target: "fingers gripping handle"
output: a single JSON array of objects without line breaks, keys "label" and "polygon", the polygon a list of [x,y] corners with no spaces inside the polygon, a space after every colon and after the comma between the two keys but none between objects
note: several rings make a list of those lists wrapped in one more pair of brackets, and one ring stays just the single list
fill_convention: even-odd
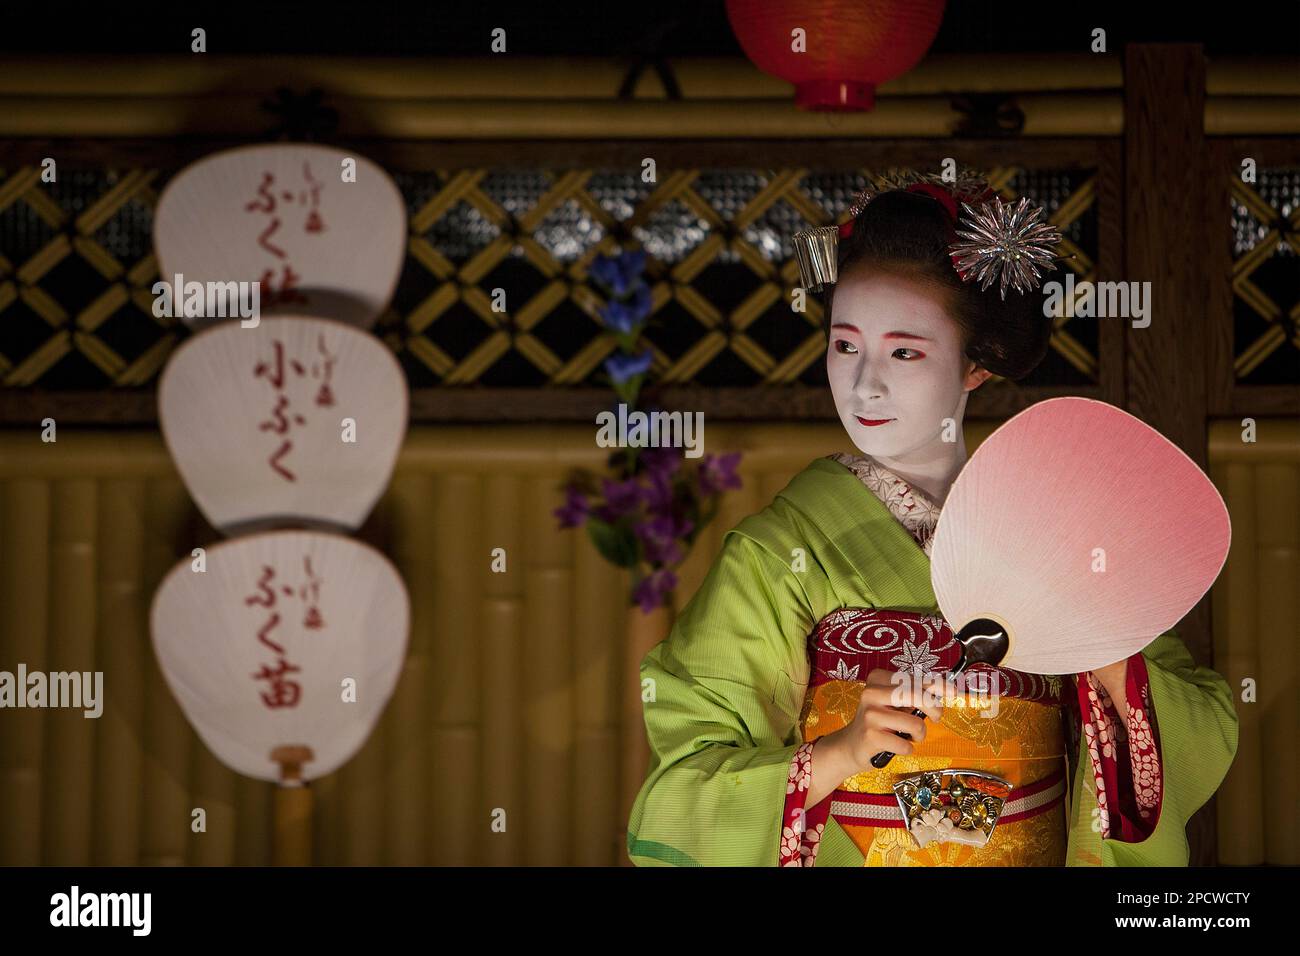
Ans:
[{"label": "fingers gripping handle", "polygon": [[[1001,622],[986,618],[978,618],[965,625],[956,635],[960,648],[959,658],[950,673],[954,675],[964,672],[971,666],[977,664],[986,664],[992,667],[998,665],[1006,656],[1010,643],[1006,627]],[[871,766],[881,770],[892,760],[894,753],[882,752],[872,757]],[[924,720],[926,715],[922,710],[913,708],[912,714]],[[899,733],[905,739],[912,739],[905,733]]]},{"label": "fingers gripping handle", "polygon": [[[877,769],[883,769],[893,758],[896,754],[886,751],[876,754],[871,760],[871,766]],[[918,708],[914,708],[911,712],[913,716],[920,717],[923,721],[926,717],[926,713]],[[912,739],[907,733],[899,732],[898,736],[908,740]]]}]

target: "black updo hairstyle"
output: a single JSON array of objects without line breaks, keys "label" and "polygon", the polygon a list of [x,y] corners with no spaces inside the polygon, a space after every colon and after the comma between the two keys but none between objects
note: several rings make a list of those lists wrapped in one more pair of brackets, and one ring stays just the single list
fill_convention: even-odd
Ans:
[{"label": "black updo hairstyle", "polygon": [[[945,208],[935,199],[924,194],[895,190],[876,195],[854,219],[851,234],[838,240],[838,277],[862,268],[877,269],[930,282],[946,291],[950,314],[962,329],[966,356],[982,368],[1009,379],[1019,379],[1029,374],[1045,356],[1053,325],[1052,317],[1044,314],[1042,289],[1021,293],[1011,288],[1003,301],[996,281],[984,292],[976,281],[963,282],[952,263],[949,246],[953,240],[951,221]],[[829,338],[835,285],[830,286],[825,299],[824,326]],[[1047,272],[1041,282],[1051,281],[1053,273]]]}]

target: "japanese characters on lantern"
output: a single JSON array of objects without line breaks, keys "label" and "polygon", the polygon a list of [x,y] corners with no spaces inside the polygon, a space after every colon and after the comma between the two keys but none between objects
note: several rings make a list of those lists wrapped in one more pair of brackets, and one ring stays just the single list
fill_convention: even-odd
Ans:
[{"label": "japanese characters on lantern", "polygon": [[301,667],[291,662],[283,644],[283,632],[276,634],[283,624],[287,630],[298,618],[292,603],[295,599],[305,606],[300,622],[302,631],[317,631],[326,626],[319,609],[321,579],[313,572],[310,557],[303,556],[303,564],[306,580],[296,587],[289,584],[276,582],[276,569],[269,565],[264,565],[254,593],[245,598],[245,605],[265,608],[266,615],[257,632],[257,641],[277,655],[274,664],[263,663],[260,670],[251,675],[253,679],[267,685],[259,695],[267,708],[274,709],[297,706],[301,698],[301,685],[289,676],[301,672]]},{"label": "japanese characters on lantern", "polygon": [[336,403],[331,383],[337,356],[328,350],[323,334],[317,337],[317,359],[308,366],[292,356],[287,357],[283,339],[272,339],[273,359],[258,362],[254,369],[254,378],[265,378],[275,391],[275,401],[268,419],[259,424],[259,430],[279,437],[279,444],[267,460],[271,468],[286,481],[295,482],[298,477],[288,466],[285,460],[294,447],[289,433],[293,427],[307,425],[307,419],[301,414],[290,410],[291,403],[286,391],[286,369],[300,378],[308,377],[320,381],[313,403],[319,407],[331,407]]},{"label": "japanese characters on lantern", "polygon": [[296,189],[277,186],[274,174],[264,170],[254,199],[245,204],[245,212],[262,214],[264,220],[257,238],[257,244],[275,259],[269,268],[264,269],[259,279],[262,303],[267,306],[282,304],[309,304],[308,297],[298,290],[297,283],[302,277],[294,271],[287,252],[279,243],[284,241],[280,231],[284,223],[281,217],[289,214],[295,205],[305,211],[301,226],[304,233],[318,234],[327,230],[319,209],[323,184],[312,175],[309,162],[303,162],[304,185]]}]

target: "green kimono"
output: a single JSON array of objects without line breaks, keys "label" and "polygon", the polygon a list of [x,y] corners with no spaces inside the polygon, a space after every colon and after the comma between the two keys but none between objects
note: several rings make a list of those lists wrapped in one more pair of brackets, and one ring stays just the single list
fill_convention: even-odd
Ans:
[{"label": "green kimono", "polygon": [[[795,477],[768,508],[746,519],[726,535],[720,555],[665,641],[653,648],[641,664],[645,723],[651,750],[650,770],[631,811],[627,840],[629,856],[637,865],[778,865],[783,810],[792,758],[802,741],[798,720],[809,681],[807,637],[827,614],[844,607],[884,608],[938,615],[927,556],[885,506],[847,468],[820,458]],[[1073,773],[1067,865],[1187,865],[1186,821],[1209,799],[1225,775],[1237,747],[1237,721],[1228,684],[1214,671],[1198,666],[1173,632],[1159,636],[1143,652],[1159,734],[1164,793],[1154,831],[1140,843],[1103,838],[1094,827],[1096,796],[1090,772]],[[822,834],[815,864],[861,866],[864,855],[832,816]],[[1082,743],[1076,767],[1089,768],[1091,759]]]}]

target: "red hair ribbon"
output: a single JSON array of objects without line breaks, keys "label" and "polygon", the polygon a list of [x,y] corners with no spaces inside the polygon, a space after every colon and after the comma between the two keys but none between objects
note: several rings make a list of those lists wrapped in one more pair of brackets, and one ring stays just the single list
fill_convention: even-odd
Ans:
[{"label": "red hair ribbon", "polygon": [[946,188],[927,183],[917,183],[906,187],[906,192],[923,194],[937,201],[943,206],[949,217],[952,237],[956,240],[955,227],[958,215],[956,198]]}]

